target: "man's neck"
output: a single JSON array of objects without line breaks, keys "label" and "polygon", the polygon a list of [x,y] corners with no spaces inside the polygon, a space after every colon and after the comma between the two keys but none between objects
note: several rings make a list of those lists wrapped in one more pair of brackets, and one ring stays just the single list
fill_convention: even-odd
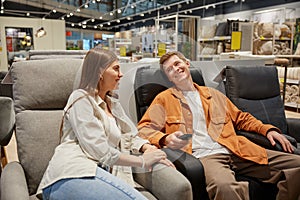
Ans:
[{"label": "man's neck", "polygon": [[181,84],[176,85],[177,88],[182,91],[194,91],[195,89],[195,87],[194,87],[192,79],[190,78],[191,79],[187,79],[180,83]]}]

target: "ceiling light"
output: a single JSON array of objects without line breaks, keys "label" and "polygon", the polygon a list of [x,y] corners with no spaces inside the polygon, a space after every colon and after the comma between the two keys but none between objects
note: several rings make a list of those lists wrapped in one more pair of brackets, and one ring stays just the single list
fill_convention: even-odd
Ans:
[{"label": "ceiling light", "polygon": [[64,17],[61,17],[62,20],[64,20]]},{"label": "ceiling light", "polygon": [[97,2],[94,0],[91,2],[95,4]]},{"label": "ceiling light", "polygon": [[87,8],[90,6],[87,4],[85,4],[84,7]]},{"label": "ceiling light", "polygon": [[141,13],[140,16],[143,17],[144,15],[144,13]]},{"label": "ceiling light", "polygon": [[104,17],[100,16],[99,19],[102,19]]},{"label": "ceiling light", "polygon": [[86,28],[86,25],[83,25],[82,28]]},{"label": "ceiling light", "polygon": [[73,27],[76,25],[73,23],[70,25]]},{"label": "ceiling light", "polygon": [[70,16],[73,16],[73,13],[71,11]]},{"label": "ceiling light", "polygon": [[111,23],[109,22],[106,24],[111,25]]},{"label": "ceiling light", "polygon": [[118,18],[117,23],[120,23],[120,20]]},{"label": "ceiling light", "polygon": [[135,6],[133,3],[131,6],[132,10]]},{"label": "ceiling light", "polygon": [[97,0],[97,2],[100,2],[102,0]]},{"label": "ceiling light", "polygon": [[70,16],[68,13],[67,15],[68,19]]},{"label": "ceiling light", "polygon": [[94,28],[97,29],[97,26],[95,24]]},{"label": "ceiling light", "polygon": [[75,11],[80,12],[80,8],[76,8],[78,9]]},{"label": "ceiling light", "polygon": [[29,11],[27,14],[26,12],[26,16],[30,16],[30,15]]},{"label": "ceiling light", "polygon": [[100,24],[100,27],[103,27],[103,24]]},{"label": "ceiling light", "polygon": [[121,9],[117,9],[119,10],[116,12],[121,13]]},{"label": "ceiling light", "polygon": [[94,17],[92,20],[91,18],[91,22],[94,22],[95,21]]},{"label": "ceiling light", "polygon": [[58,12],[54,9],[51,11],[54,13]]},{"label": "ceiling light", "polygon": [[129,17],[127,17],[127,20],[131,20],[131,18]]},{"label": "ceiling light", "polygon": [[46,34],[46,32],[42,26],[41,28],[39,28],[35,34],[35,36],[39,38],[45,36]]},{"label": "ceiling light", "polygon": [[110,12],[111,17],[113,14],[113,12]]}]

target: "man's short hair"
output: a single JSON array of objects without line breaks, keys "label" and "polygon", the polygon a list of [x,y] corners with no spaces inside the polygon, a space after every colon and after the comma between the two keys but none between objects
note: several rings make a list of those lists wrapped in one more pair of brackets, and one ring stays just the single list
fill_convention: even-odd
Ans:
[{"label": "man's short hair", "polygon": [[185,62],[189,61],[188,60],[181,52],[177,51],[173,51],[169,52],[165,54],[161,57],[159,62],[160,64],[160,68],[163,69],[163,63],[167,61],[170,57],[175,55],[179,58]]}]

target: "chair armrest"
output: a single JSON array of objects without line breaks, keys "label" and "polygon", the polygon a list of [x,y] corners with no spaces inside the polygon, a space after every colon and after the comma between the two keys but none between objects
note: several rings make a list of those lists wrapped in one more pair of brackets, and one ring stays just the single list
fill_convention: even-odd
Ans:
[{"label": "chair armrest", "polygon": [[288,135],[296,139],[296,141],[300,143],[300,119],[298,118],[287,118],[288,130]]},{"label": "chair armrest", "polygon": [[25,175],[22,167],[19,162],[9,162],[5,167],[2,172],[1,177],[1,200],[8,200],[25,199],[29,199],[29,195]]},{"label": "chair armrest", "polygon": [[[267,149],[269,149],[279,151],[284,151],[280,143],[278,142],[273,146],[269,140],[265,136],[252,132],[240,131],[236,131],[237,135],[240,135],[245,137],[251,141]],[[284,134],[283,134],[291,143],[293,146],[297,147],[297,141],[292,137],[288,135]]]},{"label": "chair armrest", "polygon": [[206,184],[205,180],[204,169],[200,161],[200,160],[189,154],[180,150],[175,150],[167,148],[163,148],[162,150],[166,153],[169,160],[173,162],[176,167],[176,169],[184,175],[190,182],[192,186],[193,194],[193,199],[202,199],[204,200],[209,199],[208,194],[206,190]]},{"label": "chair armrest", "polygon": [[1,123],[0,130],[0,145],[2,146],[6,146],[9,142],[11,138],[15,124],[15,115],[13,101],[11,98],[7,97],[0,96],[0,125]]},{"label": "chair armrest", "polygon": [[180,200],[184,199],[189,200],[193,200],[192,193],[192,188],[190,182],[179,172],[175,168],[168,167],[162,164],[157,164],[153,166],[153,167],[151,172],[143,172],[137,173],[140,171],[135,170],[134,176],[134,180],[145,188],[153,194],[157,199],[162,200],[170,200],[168,199]]}]

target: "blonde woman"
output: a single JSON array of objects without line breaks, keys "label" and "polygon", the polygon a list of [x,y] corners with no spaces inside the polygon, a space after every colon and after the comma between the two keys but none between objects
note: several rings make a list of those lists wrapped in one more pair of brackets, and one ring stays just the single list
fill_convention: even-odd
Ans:
[{"label": "blonde woman", "polygon": [[[133,181],[131,167],[138,167],[150,169],[153,164],[159,162],[173,167],[172,163],[166,159],[166,153],[149,144],[147,140],[142,139],[137,136],[137,130],[135,126],[125,114],[118,100],[113,94],[113,90],[117,89],[119,82],[123,75],[120,70],[120,67],[117,56],[112,52],[98,48],[94,48],[89,51],[84,59],[79,86],[70,96],[64,111],[61,135],[61,142],[57,147],[39,186],[38,193],[43,193],[43,199],[120,199],[124,200],[129,199],[144,199],[146,198],[132,187]],[[138,156],[131,153],[138,154],[144,152]]]}]

